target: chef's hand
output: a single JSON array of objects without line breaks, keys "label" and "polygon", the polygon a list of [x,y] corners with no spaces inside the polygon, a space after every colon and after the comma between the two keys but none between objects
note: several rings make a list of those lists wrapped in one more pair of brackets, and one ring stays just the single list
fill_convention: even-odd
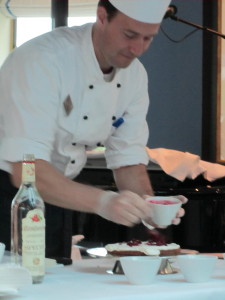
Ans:
[{"label": "chef's hand", "polygon": [[151,216],[151,209],[148,203],[145,201],[138,195],[132,192],[128,191],[124,191],[120,193],[110,192],[112,191],[107,191],[102,193],[99,199],[97,208],[96,213],[106,219],[122,225],[125,225],[130,227],[141,222],[142,219],[146,219],[147,217]]},{"label": "chef's hand", "polygon": [[[178,211],[176,217],[172,220],[172,224],[177,225],[181,222],[181,216],[182,218],[185,214],[185,210],[181,207]],[[185,196],[181,195],[176,195],[178,196],[173,196],[173,197],[178,199],[183,203],[181,204],[186,204],[188,200]]]}]

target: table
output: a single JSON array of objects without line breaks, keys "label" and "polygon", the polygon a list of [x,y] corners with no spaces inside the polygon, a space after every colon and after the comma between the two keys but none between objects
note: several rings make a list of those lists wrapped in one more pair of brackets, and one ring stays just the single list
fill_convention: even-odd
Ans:
[{"label": "table", "polygon": [[21,289],[16,299],[21,300],[70,300],[74,299],[79,300],[191,300],[195,299],[202,300],[225,300],[225,261],[220,259],[217,263],[213,276],[210,282],[202,283],[189,283],[185,281],[181,273],[165,275],[157,275],[155,282],[147,286],[136,286],[129,283],[124,275],[112,275],[106,271],[111,271],[115,263],[115,258],[103,258],[98,259],[85,259],[76,261],[70,266],[56,266],[48,269],[43,283],[34,285]]}]

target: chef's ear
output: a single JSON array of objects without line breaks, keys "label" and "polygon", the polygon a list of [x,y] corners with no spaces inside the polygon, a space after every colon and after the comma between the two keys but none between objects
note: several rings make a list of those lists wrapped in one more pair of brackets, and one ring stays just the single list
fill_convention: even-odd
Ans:
[{"label": "chef's ear", "polygon": [[106,10],[103,6],[99,6],[97,9],[97,22],[101,22],[99,23],[103,25],[106,21],[108,22],[108,19],[107,19],[108,15]]}]

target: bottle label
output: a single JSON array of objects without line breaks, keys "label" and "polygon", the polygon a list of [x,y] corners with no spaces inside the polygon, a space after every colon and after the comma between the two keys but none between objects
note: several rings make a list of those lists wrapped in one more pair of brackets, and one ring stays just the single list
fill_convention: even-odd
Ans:
[{"label": "bottle label", "polygon": [[38,209],[35,209],[28,212],[26,216],[22,221],[22,265],[27,268],[31,272],[32,276],[43,276],[45,272],[45,219],[42,210]]},{"label": "bottle label", "polygon": [[35,161],[29,161],[25,160],[23,161],[22,176],[22,181],[25,182],[35,182]]}]

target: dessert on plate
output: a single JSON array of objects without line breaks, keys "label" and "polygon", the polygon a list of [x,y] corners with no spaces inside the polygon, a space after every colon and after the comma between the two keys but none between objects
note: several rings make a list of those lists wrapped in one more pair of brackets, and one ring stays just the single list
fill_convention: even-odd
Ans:
[{"label": "dessert on plate", "polygon": [[133,239],[133,240],[127,242],[123,242],[105,245],[105,247],[108,253],[114,256],[172,256],[180,254],[180,250],[181,250],[179,245],[175,243],[170,243],[168,244],[161,240],[156,241],[151,239],[146,241],[141,241],[137,239]]}]

